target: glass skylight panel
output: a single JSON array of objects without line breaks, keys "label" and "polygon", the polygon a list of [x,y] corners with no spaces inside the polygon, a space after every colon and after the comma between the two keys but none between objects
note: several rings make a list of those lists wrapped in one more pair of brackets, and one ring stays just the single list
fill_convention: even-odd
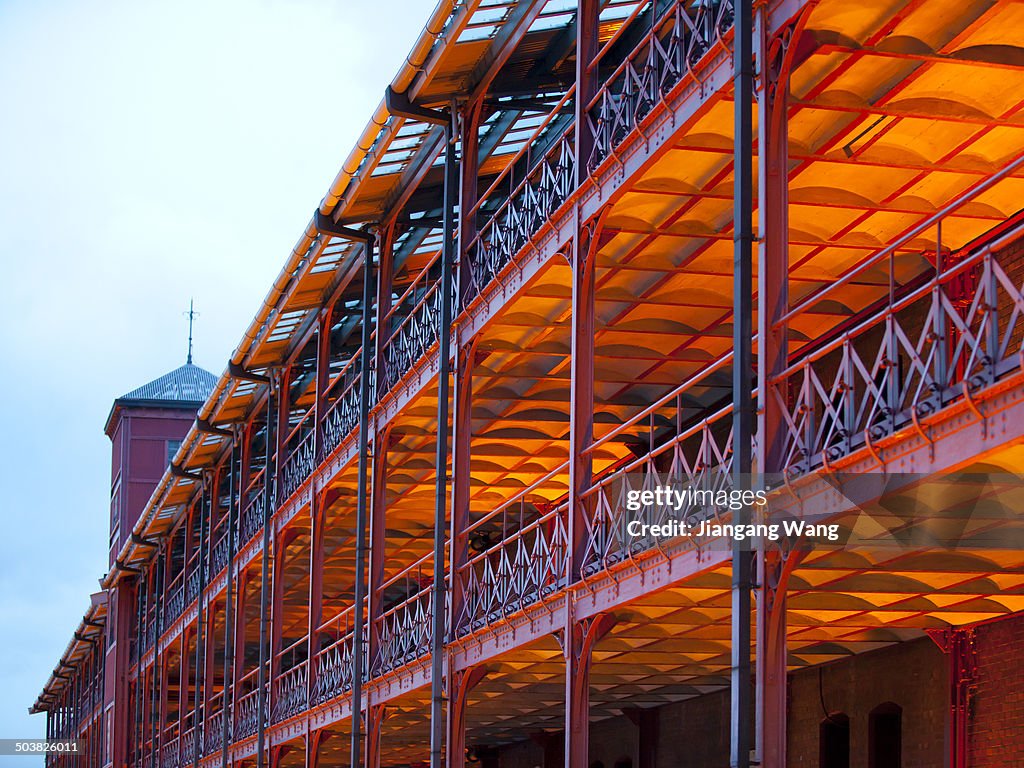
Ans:
[{"label": "glass skylight panel", "polygon": [[636,8],[642,5],[650,5],[650,2],[639,3],[634,0],[608,0],[601,9],[599,18],[602,22],[620,20],[627,18]]}]

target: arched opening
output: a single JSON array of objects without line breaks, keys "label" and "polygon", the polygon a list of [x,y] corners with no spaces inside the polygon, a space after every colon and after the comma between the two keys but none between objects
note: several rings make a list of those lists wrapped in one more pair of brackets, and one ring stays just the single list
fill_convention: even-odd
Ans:
[{"label": "arched opening", "polygon": [[820,757],[819,764],[820,768],[849,768],[850,746],[850,724],[849,717],[843,713],[836,713],[828,716],[820,725]]},{"label": "arched opening", "polygon": [[902,732],[902,708],[893,702],[885,702],[870,712],[868,725],[869,741],[869,768],[901,768]]}]

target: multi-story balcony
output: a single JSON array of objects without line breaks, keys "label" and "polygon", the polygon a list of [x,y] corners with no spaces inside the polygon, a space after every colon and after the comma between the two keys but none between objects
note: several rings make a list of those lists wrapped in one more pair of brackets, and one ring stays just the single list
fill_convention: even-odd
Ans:
[{"label": "multi-story balcony", "polygon": [[[350,173],[321,207],[156,493],[121,561],[138,569],[134,706],[144,731],[133,764],[195,765],[289,748],[311,732],[350,733],[353,706],[365,708],[378,766],[413,759],[429,728],[431,675],[443,662],[453,708],[474,691],[472,737],[496,746],[654,702],[681,700],[728,686],[731,549],[722,541],[632,533],[630,523],[662,524],[678,517],[730,522],[727,507],[628,507],[627,494],[666,485],[721,490],[735,487],[735,404],[757,403],[759,426],[742,437],[775,502],[791,513],[851,526],[848,507],[821,491],[822,479],[875,466],[921,479],[983,459],[1015,467],[1008,446],[1021,435],[1024,288],[1017,189],[1023,144],[1011,99],[991,86],[990,69],[1015,85],[1024,72],[993,54],[1009,2],[973,14],[940,1],[856,7],[838,1],[765,3],[757,7],[758,154],[735,155],[731,59],[735,8],[731,1],[552,3],[454,7],[432,49],[401,90],[419,110],[446,108],[455,97],[457,151],[444,160],[444,128],[388,112]],[[920,540],[892,555],[868,542],[840,553],[826,548],[791,566],[790,625],[782,621],[782,665],[803,666],[1018,609],[1015,601],[994,604],[982,581],[997,570],[1017,573],[1021,562],[993,557],[962,532],[943,544],[961,549],[960,580],[951,582]],[[733,294],[733,172],[739,162],[759,169],[761,234],[757,305]],[[733,323],[737,312],[756,313],[758,375],[734,377]],[[605,637],[604,685],[592,691],[573,666]],[[870,564],[903,558],[912,565],[890,590],[862,579]],[[444,174],[461,180],[449,230],[445,238]],[[439,406],[439,371],[454,371],[450,424]],[[177,678],[177,717],[152,702]],[[443,659],[435,659],[434,616],[443,602]],[[359,224],[377,233],[369,245],[338,228]],[[452,449],[436,461],[438,433],[452,434]],[[346,750],[333,738],[321,746],[337,762]],[[1012,524],[993,511],[985,529]],[[569,690],[568,716],[551,714]],[[448,515],[436,526],[437,492]],[[972,89],[988,88],[982,110]]]}]

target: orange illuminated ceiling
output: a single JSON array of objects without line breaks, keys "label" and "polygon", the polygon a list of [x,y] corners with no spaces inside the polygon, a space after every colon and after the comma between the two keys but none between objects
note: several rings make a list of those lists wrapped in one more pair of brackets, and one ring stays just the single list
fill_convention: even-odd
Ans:
[{"label": "orange illuminated ceiling", "polygon": [[[819,2],[808,19],[793,80],[789,118],[791,299],[803,298],[910,230],[1024,151],[1024,123],[1015,94],[1024,93],[1023,26],[1016,22],[1018,3],[853,3]],[[621,188],[606,219],[606,236],[598,255],[597,407],[599,436],[731,348],[732,107],[729,90],[709,95],[691,123],[679,126],[669,149]],[[488,480],[475,496],[481,513],[554,468],[567,457],[570,286],[567,264],[557,259],[484,330],[475,405],[476,473]],[[342,199],[343,221],[371,218],[388,202],[403,201],[410,218],[430,216],[438,198],[438,146],[427,126],[388,119]],[[243,357],[257,372],[299,349],[326,294],[351,277],[354,252],[334,241],[299,268],[271,320]],[[1024,179],[1015,173],[944,219],[942,247],[956,249],[1017,212]],[[882,268],[845,287],[833,300],[793,322],[793,341],[811,340],[886,293],[889,273]],[[422,492],[431,482],[432,388],[396,420],[407,456],[402,468],[410,492]],[[558,5],[549,5],[515,38],[513,18],[503,30],[516,43],[493,82],[508,82],[520,77],[534,47],[554,40]],[[423,87],[442,102],[451,83],[466,83],[481,42],[470,37],[452,47],[437,49],[437,88]],[[208,410],[211,421],[240,418],[262,394],[263,386],[227,376]],[[895,278],[904,283],[927,268],[939,236],[934,228],[903,244],[895,259]],[[187,479],[168,481],[152,530],[166,529],[193,491]],[[194,469],[211,461],[224,447],[221,438],[192,432],[180,456]],[[537,113],[523,111],[494,144],[493,164],[520,148],[515,138],[537,122]],[[406,249],[404,279],[429,259],[440,241],[435,227]],[[718,376],[694,393],[689,405],[695,414],[728,398],[728,379]],[[628,4],[608,4],[608,29],[635,9]],[[597,458],[600,467],[628,455],[621,440]],[[553,67],[568,70],[572,59],[554,57]],[[427,506],[407,498],[410,514]],[[498,123],[513,110],[503,110],[489,118]],[[564,489],[564,476],[551,483]]]}]

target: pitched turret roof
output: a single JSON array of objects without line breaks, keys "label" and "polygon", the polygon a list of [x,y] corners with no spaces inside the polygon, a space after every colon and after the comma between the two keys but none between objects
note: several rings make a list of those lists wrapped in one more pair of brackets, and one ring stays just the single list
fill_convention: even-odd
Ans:
[{"label": "pitched turret roof", "polygon": [[217,376],[191,363],[188,363],[118,398],[119,404],[126,404],[131,401],[160,401],[202,403],[212,391],[217,381]]}]

